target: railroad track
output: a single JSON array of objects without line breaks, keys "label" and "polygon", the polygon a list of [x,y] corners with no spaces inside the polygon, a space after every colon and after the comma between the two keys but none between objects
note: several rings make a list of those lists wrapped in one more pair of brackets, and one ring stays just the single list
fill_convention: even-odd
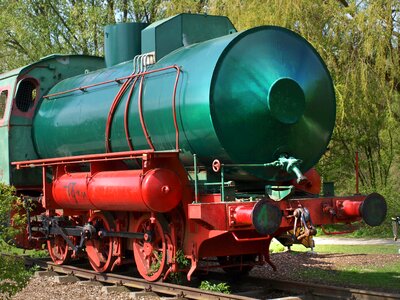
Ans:
[{"label": "railroad track", "polygon": [[[359,289],[336,287],[302,282],[271,279],[266,280],[259,278],[250,277],[234,282],[242,284],[241,292],[230,294],[226,294],[203,290],[193,287],[161,282],[148,282],[143,279],[114,273],[98,273],[83,267],[67,265],[60,266],[44,259],[37,259],[28,257],[24,257],[25,263],[30,266],[36,265],[43,270],[76,277],[80,279],[96,281],[110,285],[124,286],[133,291],[139,291],[152,292],[163,297],[191,299],[236,299],[240,300],[261,299],[276,299],[295,300],[300,299],[304,300],[311,299],[357,299],[380,300],[385,299],[389,300],[396,299],[400,299],[400,294],[385,293]],[[227,280],[223,273],[210,272],[207,276],[208,279],[220,280],[222,282]],[[248,287],[247,291],[242,289]]]}]

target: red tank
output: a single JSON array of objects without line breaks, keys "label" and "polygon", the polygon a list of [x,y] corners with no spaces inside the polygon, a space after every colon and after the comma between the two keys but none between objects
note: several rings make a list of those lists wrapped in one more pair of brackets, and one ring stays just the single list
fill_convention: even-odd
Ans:
[{"label": "red tank", "polygon": [[104,171],[93,174],[85,172],[67,173],[57,178],[53,183],[53,189],[52,189],[54,201],[59,207],[77,210],[109,210],[114,211],[167,212],[176,207],[181,200],[182,196],[182,187],[179,178],[172,170],[158,168],[150,170],[145,173],[141,170]]}]

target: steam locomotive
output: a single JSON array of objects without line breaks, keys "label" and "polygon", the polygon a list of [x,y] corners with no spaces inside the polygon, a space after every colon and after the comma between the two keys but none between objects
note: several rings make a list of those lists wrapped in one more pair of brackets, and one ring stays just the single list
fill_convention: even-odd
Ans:
[{"label": "steam locomotive", "polygon": [[50,55],[39,61],[0,76],[0,181],[14,185],[25,202],[27,217],[26,232],[16,240],[24,248],[46,246],[54,263],[63,264],[75,258],[87,258],[94,270],[101,272],[111,271],[118,266],[134,262],[140,275],[147,280],[154,281],[183,270],[189,280],[201,261],[216,257],[220,268],[246,273],[255,265],[268,263],[275,269],[269,258],[269,244],[274,237],[287,246],[297,242],[312,248],[317,225],[363,221],[372,226],[380,225],[386,215],[386,201],[378,193],[337,197],[327,191],[321,196],[321,178],[313,168],[327,149],[335,123],[335,95],[331,77],[323,61],[314,48],[297,33],[275,26],[264,26],[238,32],[228,18],[220,16],[181,14],[151,24],[135,23],[105,26],[105,58],[80,55]]}]

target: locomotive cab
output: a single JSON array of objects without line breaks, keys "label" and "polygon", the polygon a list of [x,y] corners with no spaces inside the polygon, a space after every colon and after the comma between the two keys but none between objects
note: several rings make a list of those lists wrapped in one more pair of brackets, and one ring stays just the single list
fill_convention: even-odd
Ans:
[{"label": "locomotive cab", "polygon": [[14,74],[17,72],[9,72],[0,76],[0,181],[10,185],[10,177],[9,173],[10,171],[9,148],[9,121],[12,101],[11,101],[14,89],[16,75]]},{"label": "locomotive cab", "polygon": [[85,73],[85,71],[94,70],[104,67],[104,59],[96,57],[69,55],[52,55],[42,59],[37,62],[1,75],[0,80],[0,94],[1,92],[0,115],[0,181],[9,184],[14,185],[18,191],[35,191],[40,195],[42,186],[42,173],[40,169],[30,169],[18,170],[10,166],[11,161],[31,160],[40,158],[33,142],[32,124],[44,95],[58,82],[65,78]]}]

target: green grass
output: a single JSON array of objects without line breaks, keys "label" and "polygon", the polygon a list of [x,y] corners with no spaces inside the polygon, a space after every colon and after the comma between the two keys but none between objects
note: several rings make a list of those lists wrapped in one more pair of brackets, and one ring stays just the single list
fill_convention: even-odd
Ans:
[{"label": "green grass", "polygon": [[[337,270],[329,270],[317,267],[302,269],[298,275],[304,280],[308,280],[316,282],[323,282],[335,285],[344,286],[352,285],[361,288],[367,287],[371,289],[383,289],[394,292],[400,293],[400,259],[380,267],[368,265],[362,266],[347,266]],[[392,254],[396,254],[400,256],[399,252],[400,244],[394,245],[317,245],[314,249],[314,253],[332,253],[355,254],[377,254],[381,255]],[[281,252],[287,250],[279,242],[273,241],[271,244],[272,253]],[[300,252],[306,252],[312,250],[301,245],[293,245],[291,248],[293,255]]]},{"label": "green grass", "polygon": [[[341,234],[340,237],[357,238],[393,238],[392,222],[389,217],[388,217],[383,224],[379,226],[373,227],[366,225],[362,223],[357,223],[353,225],[355,229],[352,233]],[[328,232],[343,231],[349,228],[344,225],[327,225],[326,228]],[[323,233],[322,229],[318,227],[317,230],[317,236],[328,236]]]},{"label": "green grass", "polygon": [[[313,251],[317,253],[337,253],[360,254],[399,254],[400,244],[399,242],[397,245],[318,245],[318,244],[314,247]],[[277,253],[282,252],[288,250],[278,242],[274,240],[271,242],[270,251],[272,253]],[[298,252],[308,252],[312,250],[299,244],[296,244],[291,247],[291,251]]]},{"label": "green grass", "polygon": [[383,267],[374,267],[370,266],[360,267],[350,267],[339,270],[326,270],[318,268],[310,268],[300,272],[299,276],[308,280],[312,279],[341,286],[342,285],[351,285],[363,287],[368,287],[372,289],[383,289],[392,291],[400,294],[400,262],[397,262]]},{"label": "green grass", "polygon": [[[359,254],[397,254],[400,247],[400,243],[398,246],[394,245],[317,245],[314,248],[314,252],[319,253],[336,253]],[[292,251],[303,252],[311,251],[312,250],[301,245],[293,245],[291,249]]]},{"label": "green grass", "polygon": [[0,238],[0,252],[2,253],[16,255],[26,255],[37,258],[44,257],[48,257],[49,255],[47,251],[48,250],[29,250],[18,248],[14,246],[8,244],[2,240]]}]

